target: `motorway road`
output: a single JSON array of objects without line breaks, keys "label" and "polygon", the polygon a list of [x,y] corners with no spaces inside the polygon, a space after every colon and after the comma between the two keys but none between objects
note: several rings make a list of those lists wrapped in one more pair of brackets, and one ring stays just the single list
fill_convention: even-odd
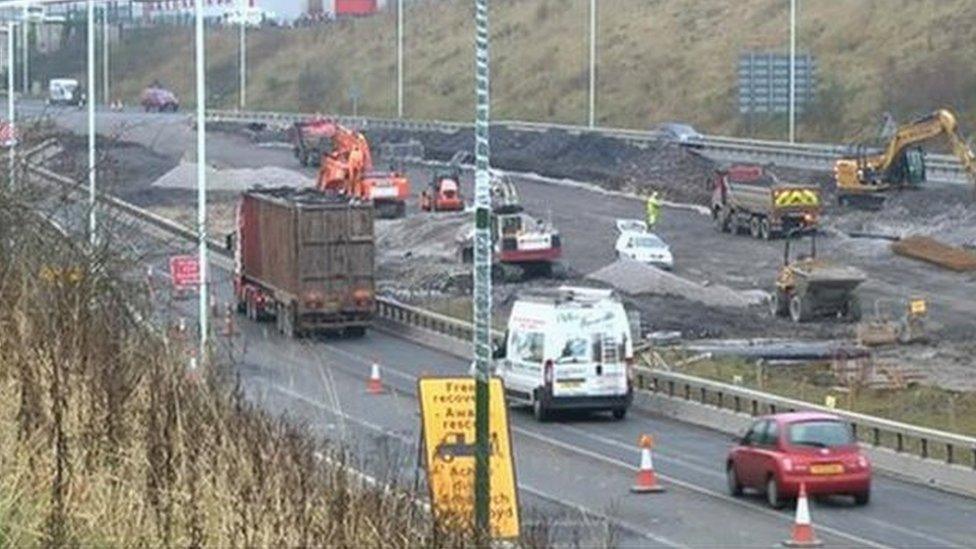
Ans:
[{"label": "motorway road", "polygon": [[[556,535],[565,542],[577,535],[584,546],[600,542],[608,525],[615,533],[614,543],[621,546],[774,546],[788,535],[792,512],[769,510],[758,496],[735,499],[726,495],[722,466],[730,441],[726,435],[635,410],[625,421],[615,422],[603,417],[563,417],[559,422],[538,424],[527,411],[517,410],[511,415],[521,499],[532,523],[541,513],[557,516]],[[218,339],[218,349],[235,359],[233,368],[250,398],[275,413],[284,413],[352,449],[361,468],[374,475],[408,482],[413,478],[419,423],[415,393],[416,379],[423,374],[463,374],[467,370],[466,361],[375,330],[359,340],[318,338],[292,342],[272,333],[270,325],[237,320],[244,336]],[[814,502],[812,512],[817,531],[829,546],[971,546],[976,522],[976,503],[972,500],[877,475],[872,504],[861,509],[840,498]],[[640,455],[635,443],[641,433],[652,433],[658,442],[654,461],[668,491],[659,495],[635,495],[628,493]],[[193,252],[191,244],[149,236],[157,231],[135,227],[128,232],[127,246],[151,259],[157,273],[164,272],[166,255]],[[167,300],[165,291],[160,291],[161,311],[188,318],[192,327],[197,302]],[[222,304],[230,299],[228,260],[218,258],[213,278],[216,294]],[[364,393],[371,363],[380,363],[389,393],[377,397]],[[80,235],[84,222],[78,214],[64,223]]]}]

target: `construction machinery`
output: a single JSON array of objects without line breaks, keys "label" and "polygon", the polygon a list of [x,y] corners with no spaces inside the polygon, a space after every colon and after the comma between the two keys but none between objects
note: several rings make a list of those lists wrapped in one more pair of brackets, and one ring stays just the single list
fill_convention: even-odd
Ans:
[{"label": "construction machinery", "polygon": [[864,272],[857,268],[839,265],[817,258],[816,253],[816,235],[810,235],[810,252],[793,259],[791,255],[792,234],[785,242],[783,266],[778,271],[770,302],[770,311],[775,318],[789,316],[793,321],[798,323],[821,317],[840,317],[848,321],[855,322],[861,319],[860,299],[854,290],[867,279]]},{"label": "construction machinery", "polygon": [[976,185],[976,156],[959,132],[955,115],[947,109],[940,109],[928,115],[898,128],[880,153],[866,153],[859,149],[857,154],[839,159],[835,162],[834,171],[839,204],[867,208],[878,208],[883,204],[884,196],[877,193],[894,188],[911,188],[920,186],[926,180],[926,169],[924,153],[920,146],[922,142],[943,135],[948,139],[953,153],[960,161],[972,182]]},{"label": "construction machinery", "polygon": [[720,232],[749,233],[755,238],[767,240],[781,235],[818,230],[822,204],[819,186],[782,183],[771,173],[756,165],[733,165],[725,169],[716,170],[712,179],[711,213],[716,227]]},{"label": "construction machinery", "polygon": [[296,337],[318,331],[340,331],[349,336],[362,336],[371,323],[375,306],[374,271],[374,209],[368,204],[336,194],[326,194],[310,189],[283,188],[255,189],[243,193],[237,215],[237,230],[229,242],[235,253],[234,287],[238,311],[255,321],[274,319],[280,332],[288,337]]},{"label": "construction machinery", "polygon": [[370,202],[376,207],[378,217],[386,218],[401,217],[405,214],[406,200],[410,194],[410,184],[406,176],[399,169],[386,172],[374,171],[373,162],[368,139],[361,133],[335,123],[335,129],[332,135],[330,149],[322,155],[318,174],[317,187],[322,192],[342,194]]},{"label": "construction machinery", "polygon": [[318,166],[323,155],[331,151],[331,142],[336,130],[336,123],[323,118],[314,118],[309,120],[295,122],[288,130],[288,135],[292,145],[293,153],[303,167],[312,166]]},{"label": "construction machinery", "polygon": [[460,187],[461,175],[460,169],[455,167],[435,171],[426,189],[420,195],[420,210],[433,212],[444,211],[460,211],[465,209]]},{"label": "construction machinery", "polygon": [[926,321],[928,313],[928,305],[924,298],[916,297],[900,303],[900,314],[897,318],[888,311],[884,310],[880,301],[875,303],[875,309],[873,317],[859,324],[856,331],[858,343],[867,346],[876,346],[897,343],[908,344],[927,340]]},{"label": "construction machinery", "polygon": [[[559,233],[550,222],[535,218],[525,212],[514,183],[505,175],[492,171],[491,182],[492,205],[491,230],[495,270],[504,280],[519,280],[528,274],[551,276],[553,264],[561,257],[561,242]],[[458,237],[459,256],[463,262],[473,262],[474,236],[474,226],[469,226]]]}]

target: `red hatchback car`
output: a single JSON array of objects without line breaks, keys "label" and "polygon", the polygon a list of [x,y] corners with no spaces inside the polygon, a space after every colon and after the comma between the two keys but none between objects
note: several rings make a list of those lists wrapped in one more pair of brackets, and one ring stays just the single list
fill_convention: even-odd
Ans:
[{"label": "red hatchback car", "polygon": [[740,496],[746,487],[764,493],[769,504],[775,508],[782,508],[788,499],[797,497],[801,483],[805,484],[808,495],[851,495],[857,505],[865,505],[870,501],[871,466],[867,457],[862,454],[849,425],[837,416],[821,413],[802,412],[778,414],[758,418],[728,455],[726,468],[729,492],[734,496]]}]

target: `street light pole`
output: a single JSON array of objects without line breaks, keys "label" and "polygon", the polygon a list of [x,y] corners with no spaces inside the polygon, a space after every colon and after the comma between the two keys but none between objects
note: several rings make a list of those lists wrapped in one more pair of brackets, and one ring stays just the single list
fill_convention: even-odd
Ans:
[{"label": "street light pole", "polygon": [[246,107],[246,31],[245,16],[247,0],[241,0],[240,5],[240,13],[241,17],[239,33],[239,66],[240,70],[239,79],[239,110],[244,110]]},{"label": "street light pole", "polygon": [[29,54],[28,33],[29,27],[27,5],[23,6],[23,18],[21,26],[22,33],[22,62],[23,66],[22,75],[22,92],[26,97],[29,93]]},{"label": "street light pole", "polygon": [[595,121],[595,83],[596,73],[595,69],[596,61],[596,0],[590,0],[589,13],[589,95],[588,124],[590,128],[594,127]]},{"label": "street light pole", "polygon": [[403,0],[397,0],[397,118],[403,118]]},{"label": "street light pole", "polygon": [[205,76],[203,0],[194,0],[195,23],[196,106],[197,176],[197,218],[199,275],[200,279],[199,300],[199,363],[205,363],[208,332],[208,259],[206,241],[207,237],[206,218],[206,161],[205,120]]},{"label": "street light pole", "polygon": [[795,80],[796,58],[796,0],[790,0],[790,66],[789,89],[789,142],[794,144],[795,138],[795,92],[796,84]]},{"label": "street light pole", "polygon": [[94,0],[88,0],[87,5],[87,86],[88,90],[87,105],[88,153],[89,212],[89,241],[93,246],[96,242],[96,165],[95,105],[96,100],[95,79],[95,43]]},{"label": "street light pole", "polygon": [[103,89],[104,101],[106,105],[110,105],[109,72],[110,63],[109,60],[110,37],[109,33],[108,14],[108,6],[107,4],[102,7],[102,19],[103,57]]},{"label": "street light pole", "polygon": [[489,0],[475,0],[476,12],[476,110],[475,133],[475,224],[473,309],[474,323],[474,346],[476,367],[475,378],[475,441],[474,526],[478,535],[489,534],[490,516],[489,379],[492,355],[491,342],[491,272],[492,252],[490,228],[491,203],[490,182],[490,67]]},{"label": "street light pole", "polygon": [[[7,40],[7,56],[8,60],[7,83],[7,115],[10,133],[12,138],[15,137],[15,79],[14,75],[15,61],[15,54],[14,50],[15,38],[15,23],[8,23],[6,26]],[[16,141],[15,140],[9,149],[9,165],[10,169],[9,180],[9,185],[12,187],[14,183],[15,173],[15,153]]]}]

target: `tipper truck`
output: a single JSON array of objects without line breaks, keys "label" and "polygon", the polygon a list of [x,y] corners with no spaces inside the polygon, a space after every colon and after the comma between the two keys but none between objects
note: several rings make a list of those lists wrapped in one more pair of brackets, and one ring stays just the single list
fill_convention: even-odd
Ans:
[{"label": "tipper truck", "polygon": [[737,234],[747,232],[755,238],[766,239],[797,233],[816,232],[822,208],[821,194],[818,186],[782,183],[760,166],[750,165],[734,165],[726,169],[718,170],[713,174],[711,210],[718,231]]},{"label": "tipper truck", "polygon": [[275,319],[279,332],[289,337],[299,337],[310,333],[328,331],[356,337],[362,336],[371,323],[374,313],[374,209],[371,204],[340,195],[330,195],[311,189],[278,188],[268,189],[256,188],[243,193],[238,211],[236,236],[233,240],[235,255],[235,292],[238,311],[255,321]]}]

